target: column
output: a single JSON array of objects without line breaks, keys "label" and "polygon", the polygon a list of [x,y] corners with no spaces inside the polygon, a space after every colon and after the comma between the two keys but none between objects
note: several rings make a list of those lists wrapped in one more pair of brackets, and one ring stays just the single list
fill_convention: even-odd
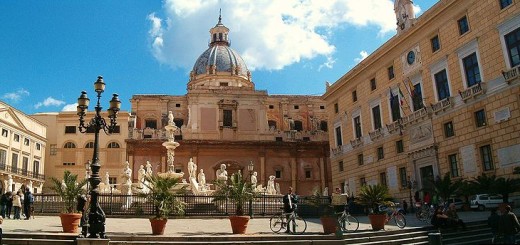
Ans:
[{"label": "column", "polygon": [[321,186],[321,190],[325,190],[324,189],[326,185],[326,179],[324,163],[324,159],[320,157],[320,174]]},{"label": "column", "polygon": [[265,163],[265,158],[266,157],[262,156],[260,158],[260,175],[261,185],[262,183],[265,187],[267,182],[266,178]]},{"label": "column", "polygon": [[297,168],[296,159],[294,158],[292,158],[290,163],[291,171],[291,185],[293,188],[293,192],[296,193],[297,193],[297,179],[296,181],[297,173]]}]

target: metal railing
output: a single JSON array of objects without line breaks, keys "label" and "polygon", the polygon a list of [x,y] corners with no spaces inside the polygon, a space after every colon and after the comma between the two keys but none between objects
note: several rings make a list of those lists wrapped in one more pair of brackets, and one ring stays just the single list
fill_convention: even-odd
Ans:
[{"label": "metal railing", "polygon": [[[153,215],[154,207],[153,202],[137,195],[105,194],[100,194],[98,202],[107,215],[116,216],[149,216]],[[213,201],[214,196],[199,196],[186,194],[176,196],[185,203],[185,212],[184,216],[223,216],[234,215],[236,204],[229,201]],[[270,216],[280,212],[283,205],[281,195],[262,195],[255,198],[252,203],[252,212],[254,216]],[[34,194],[35,200],[33,204],[36,213],[45,214],[57,214],[64,210],[64,203],[58,194]],[[324,210],[310,204],[309,198],[305,197],[300,197],[298,203],[298,214],[305,217],[317,217],[321,215]],[[322,204],[330,204],[330,197],[324,197],[320,200]],[[243,208],[247,215],[250,205],[246,201]],[[169,215],[173,217],[177,215]]]},{"label": "metal railing", "polygon": [[37,172],[28,171],[27,169],[19,168],[4,164],[0,164],[0,171],[4,171],[9,173],[16,174],[21,176],[25,176],[31,178],[39,179],[44,180],[46,175],[40,174]]}]

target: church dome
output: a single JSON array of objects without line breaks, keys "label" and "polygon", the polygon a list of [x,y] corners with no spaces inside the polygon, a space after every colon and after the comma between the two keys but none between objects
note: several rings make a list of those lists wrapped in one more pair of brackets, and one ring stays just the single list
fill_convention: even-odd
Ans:
[{"label": "church dome", "polygon": [[205,52],[200,55],[195,64],[193,68],[194,75],[209,74],[214,74],[220,72],[227,72],[231,74],[247,77],[248,72],[247,67],[245,63],[239,54],[227,45],[211,45]]}]

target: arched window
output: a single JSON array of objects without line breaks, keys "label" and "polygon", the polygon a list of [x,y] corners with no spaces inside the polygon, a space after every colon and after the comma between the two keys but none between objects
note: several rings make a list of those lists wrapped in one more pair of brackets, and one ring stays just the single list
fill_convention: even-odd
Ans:
[{"label": "arched window", "polygon": [[107,147],[108,148],[120,148],[120,145],[116,142],[110,142]]},{"label": "arched window", "polygon": [[94,148],[94,142],[88,142],[85,146],[85,148]]},{"label": "arched window", "polygon": [[76,145],[72,142],[66,142],[64,146],[64,148],[76,148]]}]

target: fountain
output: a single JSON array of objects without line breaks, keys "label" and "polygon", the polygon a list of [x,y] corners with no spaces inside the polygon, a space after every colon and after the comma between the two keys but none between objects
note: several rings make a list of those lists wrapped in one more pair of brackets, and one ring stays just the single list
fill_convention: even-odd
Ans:
[{"label": "fountain", "polygon": [[184,174],[183,172],[179,173],[175,173],[174,162],[174,158],[175,154],[174,151],[180,144],[177,142],[175,142],[174,133],[178,128],[174,123],[174,119],[172,111],[169,111],[168,118],[168,125],[164,127],[167,132],[168,140],[162,144],[167,150],[167,161],[168,165],[167,172],[165,173],[160,173],[159,175],[163,177],[171,176],[172,177],[177,178],[181,178],[185,175]]}]

